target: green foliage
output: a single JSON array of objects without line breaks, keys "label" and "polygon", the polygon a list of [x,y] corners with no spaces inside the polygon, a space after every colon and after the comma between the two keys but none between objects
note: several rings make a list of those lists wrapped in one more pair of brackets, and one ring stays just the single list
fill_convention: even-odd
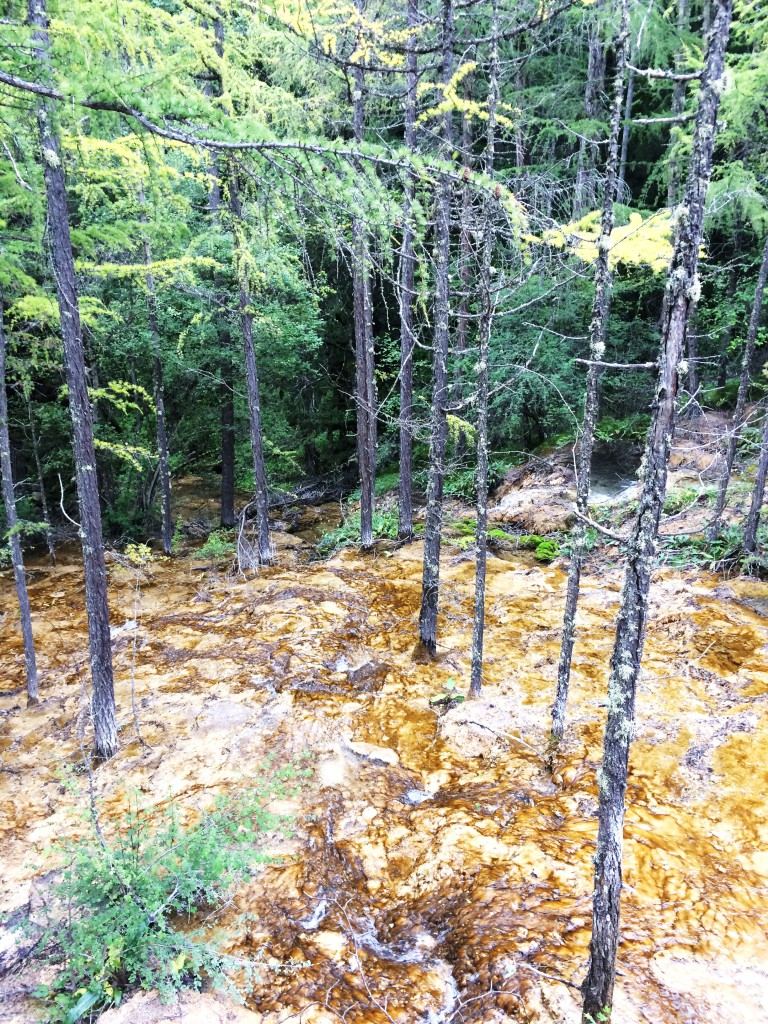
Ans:
[{"label": "green foliage", "polygon": [[554,561],[560,554],[559,544],[555,541],[550,539],[545,539],[535,546],[534,552],[537,560],[547,563]]},{"label": "green foliage", "polygon": [[[355,511],[344,518],[342,524],[337,528],[325,534],[316,545],[316,553],[322,557],[327,557],[333,554],[342,547],[359,544],[360,538],[360,511]],[[396,509],[392,508],[374,512],[373,519],[373,533],[374,539],[396,539],[398,530],[398,518]]]},{"label": "green foliage", "polygon": [[738,524],[730,524],[722,527],[717,538],[711,542],[702,534],[687,535],[678,537],[666,537],[662,539],[660,553],[662,562],[676,568],[688,568],[694,566],[710,570],[717,570],[737,563],[743,540],[743,528]]},{"label": "green foliage", "polygon": [[672,491],[666,495],[663,508],[664,514],[676,514],[696,504],[702,496],[701,492],[693,488],[687,487],[683,487]]},{"label": "green foliage", "polygon": [[236,547],[233,530],[220,529],[212,532],[201,547],[194,553],[193,557],[200,560],[220,560],[229,559],[235,555]]},{"label": "green foliage", "polygon": [[42,941],[62,966],[53,983],[38,990],[50,1022],[70,1024],[120,1001],[124,993],[136,988],[157,989],[164,1000],[183,987],[199,988],[204,978],[236,995],[247,989],[261,964],[233,961],[207,936],[204,927],[189,927],[198,912],[225,904],[256,865],[269,860],[260,850],[266,832],[289,829],[289,821],[269,811],[269,801],[295,791],[311,771],[300,764],[276,768],[272,761],[255,773],[260,782],[235,794],[216,797],[210,810],[185,823],[174,804],[155,812],[135,804],[122,820],[102,829],[92,818],[90,829],[81,837],[59,845],[67,864],[56,892],[68,913]]}]

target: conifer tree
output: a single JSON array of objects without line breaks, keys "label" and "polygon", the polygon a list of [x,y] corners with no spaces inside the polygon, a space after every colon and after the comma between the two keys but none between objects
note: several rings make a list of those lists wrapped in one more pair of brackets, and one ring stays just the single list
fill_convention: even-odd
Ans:
[{"label": "conifer tree", "polygon": [[[50,100],[39,101],[37,115],[47,200],[47,229],[59,308],[72,431],[84,566],[93,694],[92,699],[95,752],[100,759],[108,759],[117,752],[117,736],[107,583],[91,407],[88,391],[73,250],[71,241],[65,179],[57,128],[55,106]],[[45,0],[29,0],[28,16],[33,32],[33,53],[43,79],[49,78],[50,60],[47,11]]]},{"label": "conifer tree", "polygon": [[17,515],[11,456],[6,377],[6,353],[7,347],[3,316],[3,297],[0,291],[0,478],[6,523],[8,531],[7,537],[10,550],[17,596],[24,649],[28,703],[33,704],[39,701],[38,678],[32,621],[21,545],[20,526]]},{"label": "conifer tree", "polygon": [[665,291],[658,381],[642,469],[642,485],[636,519],[627,546],[627,561],[608,681],[608,703],[602,764],[598,775],[599,791],[598,832],[595,860],[592,931],[588,972],[583,987],[583,1018],[586,1023],[611,1012],[616,971],[622,879],[622,845],[629,752],[635,726],[635,700],[646,629],[650,582],[666,488],[668,458],[674,429],[678,370],[684,351],[688,318],[699,289],[697,273],[707,190],[711,175],[716,126],[725,69],[725,56],[732,16],[732,0],[713,0],[713,17],[708,39],[685,196],[677,221],[674,248]]}]

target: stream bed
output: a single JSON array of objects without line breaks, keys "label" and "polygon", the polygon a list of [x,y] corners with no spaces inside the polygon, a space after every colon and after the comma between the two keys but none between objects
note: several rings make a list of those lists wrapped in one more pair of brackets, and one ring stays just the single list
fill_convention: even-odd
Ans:
[{"label": "stream bed", "polygon": [[[247,579],[184,557],[152,564],[136,597],[135,573],[109,563],[121,751],[94,774],[100,812],[106,820],[120,816],[136,793],[148,808],[174,802],[190,813],[259,776],[266,761],[312,756],[313,778],[283,808],[298,822],[294,837],[272,836],[268,850],[281,860],[259,872],[215,921],[216,934],[233,954],[261,958],[268,965],[247,1002],[257,1021],[362,1024],[526,1021],[576,1023],[589,938],[596,799],[608,662],[621,580],[619,566],[585,576],[566,739],[553,773],[544,761],[567,568],[489,558],[484,696],[438,715],[428,701],[452,681],[467,688],[474,565],[470,554],[445,550],[439,658],[427,663],[414,655],[421,577],[421,544],[364,557],[350,549],[325,562],[308,561],[302,539],[278,533],[279,563]],[[698,1024],[705,1021],[753,1024],[768,1019],[768,630],[766,584],[663,570],[655,576],[629,783],[616,1024]],[[0,578],[0,839],[3,864],[0,913],[23,907],[41,888],[47,847],[71,822],[72,797],[61,778],[88,741],[84,596],[81,568],[74,553],[54,568],[32,565],[30,589],[41,670],[41,705],[25,708],[21,650],[10,572]],[[35,1020],[24,983],[7,978],[0,982],[0,1021]],[[131,703],[132,676],[141,731],[147,747],[136,739]],[[293,971],[270,970],[293,960]]]}]

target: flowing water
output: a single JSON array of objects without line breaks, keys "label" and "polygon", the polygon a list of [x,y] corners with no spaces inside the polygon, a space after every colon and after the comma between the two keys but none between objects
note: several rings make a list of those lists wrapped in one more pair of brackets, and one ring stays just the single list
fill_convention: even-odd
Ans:
[{"label": "flowing water", "polygon": [[[304,965],[288,973],[267,972],[248,1002],[261,1021],[430,1022],[575,1022],[588,945],[596,796],[607,670],[621,571],[608,565],[585,579],[566,743],[553,774],[542,758],[555,679],[565,574],[563,568],[489,558],[487,654],[484,697],[438,715],[428,701],[451,681],[467,684],[474,566],[468,554],[446,550],[439,658],[430,664],[414,656],[421,572],[419,544],[366,557],[346,550],[327,562],[310,562],[299,538],[279,534],[280,563],[247,580],[185,558],[156,562],[144,580],[137,613],[133,574],[114,564],[110,571],[121,745],[117,759],[96,771],[95,784],[103,817],[118,815],[136,790],[149,807],[175,800],[190,811],[260,775],[266,757],[288,758],[312,751],[315,774],[301,794],[280,806],[300,822],[294,838],[271,837],[269,849],[283,860],[259,873],[218,917],[215,930],[233,953]],[[628,793],[622,939],[615,1020],[621,1023],[768,1022],[768,626],[765,584],[663,571],[655,579]],[[23,706],[21,646],[9,573],[1,580],[0,823],[3,858],[0,911],[25,904],[49,841],[71,825],[61,769],[78,758],[88,728],[83,696],[86,643],[82,570],[73,554],[54,570],[35,565],[30,586],[43,680],[41,706]],[[135,698],[146,749],[136,739],[131,708],[131,666],[135,642]]]}]

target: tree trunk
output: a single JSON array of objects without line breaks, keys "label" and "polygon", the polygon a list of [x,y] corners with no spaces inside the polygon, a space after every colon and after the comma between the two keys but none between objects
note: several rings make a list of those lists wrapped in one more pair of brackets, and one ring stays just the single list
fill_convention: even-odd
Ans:
[{"label": "tree trunk", "polygon": [[[55,111],[53,103],[44,100],[37,111],[47,198],[47,229],[59,305],[69,406],[72,423],[74,457],[79,505],[93,689],[92,707],[96,756],[107,760],[117,752],[117,737],[107,584],[92,424],[92,411],[88,393],[73,253],[71,242],[64,174],[57,131],[54,124]],[[29,22],[33,29],[33,50],[44,80],[51,74],[46,0],[29,0]]]},{"label": "tree trunk", "polygon": [[[676,147],[679,141],[681,130],[673,125],[670,137],[668,163],[669,178],[668,183],[668,207],[675,207],[679,201],[680,185],[680,170],[676,153]],[[677,0],[677,30],[679,38],[679,48],[675,56],[675,70],[679,72],[683,70],[685,57],[682,42],[682,36],[688,26],[688,0]],[[687,83],[683,81],[675,81],[673,91],[672,116],[679,117],[684,111]]]},{"label": "tree trunk", "polygon": [[[419,623],[419,641],[431,656],[436,655],[440,559],[445,461],[447,438],[448,361],[450,329],[450,221],[452,190],[450,176],[441,174],[436,187],[435,260],[436,291],[434,309],[433,356],[433,388],[426,517],[423,564],[422,595]],[[453,0],[443,0],[442,31],[442,81],[447,88],[453,77],[454,20]],[[452,151],[453,139],[452,111],[447,110],[444,122],[444,157],[449,158]]]},{"label": "tree trunk", "polygon": [[43,470],[39,447],[39,443],[31,399],[27,396],[27,408],[31,439],[38,480],[40,494],[42,515],[46,528],[46,539],[50,562],[53,567],[56,563],[55,546],[51,516],[46,494]]},{"label": "tree trunk", "polygon": [[[479,327],[479,355],[477,367],[477,450],[476,563],[471,660],[470,697],[477,697],[481,693],[484,644],[486,571],[487,565],[488,483],[489,450],[488,445],[488,410],[490,342],[493,329],[495,302],[491,273],[495,233],[491,198],[487,195],[484,202],[483,249],[480,276],[480,291],[482,311]],[[499,68],[498,39],[499,31],[498,0],[493,0],[490,50],[488,64],[489,81],[487,134],[485,156],[485,173],[490,178],[494,175],[496,117],[499,98]]]},{"label": "tree trunk", "polygon": [[765,492],[766,478],[768,474],[768,408],[764,403],[763,407],[764,417],[760,453],[749,513],[744,522],[744,538],[743,545],[745,553],[750,554],[754,552],[757,544],[757,534]]},{"label": "tree trunk", "polygon": [[[622,132],[621,152],[617,188],[617,200],[622,203],[625,186],[628,148],[631,126],[631,118],[634,94],[635,80],[635,73],[630,69],[628,73],[625,107],[624,112],[624,124]],[[646,25],[654,0],[651,0],[639,29],[635,45],[635,61],[639,58]]]},{"label": "tree trunk", "polygon": [[[360,506],[361,532],[361,547],[367,549],[373,545],[373,517],[375,502],[376,447],[376,403],[374,346],[372,317],[371,271],[365,225],[361,217],[355,216],[353,220],[353,280],[356,381],[357,447],[361,491]],[[364,138],[364,98],[365,78],[363,69],[357,65],[353,69],[353,125],[355,142],[360,145]],[[355,0],[356,9],[361,19],[365,6],[365,0]]]},{"label": "tree trunk", "polygon": [[[628,48],[629,16],[627,0],[621,0],[621,22],[614,44],[616,59],[609,142],[597,258],[595,265],[595,288],[590,329],[590,362],[587,373],[583,423],[577,450],[577,511],[582,517],[588,514],[594,436],[599,408],[600,361],[605,358],[605,344],[610,314],[613,274],[610,265],[610,239],[614,224],[614,207],[617,199],[620,132]],[[575,632],[581,573],[585,555],[585,524],[578,518],[572,532],[572,547],[563,624],[563,630],[559,660],[557,689],[552,715],[551,745],[554,749],[563,736]]]},{"label": "tree trunk", "polygon": [[608,684],[608,704],[602,764],[599,774],[599,820],[595,861],[592,932],[588,973],[583,988],[585,1022],[612,1008],[615,977],[622,878],[622,838],[629,751],[634,728],[636,687],[640,670],[647,615],[649,587],[666,487],[668,458],[674,429],[678,366],[684,353],[687,319],[699,287],[697,271],[707,188],[710,180],[717,113],[723,88],[725,55],[732,13],[732,0],[716,0],[701,84],[687,187],[681,214],[678,218],[673,253],[664,301],[658,383],[644,457],[642,489],[635,523],[628,542],[627,561]]},{"label": "tree trunk", "polygon": [[[409,541],[413,536],[413,364],[415,348],[414,319],[415,289],[415,268],[413,206],[415,194],[415,175],[407,173],[405,183],[402,247],[400,261],[400,329],[401,333],[400,378],[399,455],[398,538]],[[415,151],[418,72],[413,31],[407,36],[406,53],[406,75],[404,143],[409,152]],[[418,0],[408,0],[407,28],[414,31],[418,22]]]},{"label": "tree trunk", "polygon": [[[173,528],[171,514],[171,481],[164,398],[164,379],[154,278],[149,268],[145,278],[147,291],[147,307],[152,349],[153,381],[156,416],[156,430],[161,498],[161,533],[163,553],[167,556],[171,556],[173,552]],[[143,243],[145,265],[150,268],[152,264],[151,244],[147,234]],[[144,186],[140,184],[139,195],[142,222],[146,223]]]},{"label": "tree trunk", "polygon": [[[600,25],[594,19],[590,25],[588,57],[588,70],[585,94],[585,112],[588,119],[596,120],[600,113],[600,98],[603,87],[605,68],[605,55],[600,36]],[[573,218],[577,219],[583,216],[591,207],[593,196],[591,182],[597,155],[597,147],[585,138],[581,138],[579,144],[577,171],[574,190]],[[587,133],[592,134],[594,129],[588,128]]]},{"label": "tree trunk", "polygon": [[257,528],[258,559],[260,564],[271,564],[272,552],[269,535],[268,500],[268,491],[264,456],[258,372],[253,331],[253,314],[250,307],[249,285],[245,260],[246,246],[243,231],[242,207],[240,199],[236,167],[233,159],[230,164],[228,177],[230,204],[232,214],[241,327],[243,340],[254,473]]},{"label": "tree trunk", "polygon": [[38,703],[38,680],[31,613],[26,581],[16,507],[11,457],[6,380],[6,341],[3,319],[3,297],[0,291],[0,471],[9,545],[18,601],[25,660],[28,704]]},{"label": "tree trunk", "polygon": [[764,293],[768,276],[768,238],[766,238],[756,288],[743,355],[737,398],[723,468],[720,479],[712,523],[707,532],[707,539],[711,542],[717,538],[721,524],[721,519],[726,503],[728,487],[738,446],[739,437],[744,424],[746,407],[750,381],[750,371],[761,318]]},{"label": "tree trunk", "polygon": [[[221,479],[221,526],[228,528],[235,526],[235,428],[234,395],[231,366],[225,365],[223,369],[223,377],[221,385],[221,460],[222,464]],[[222,339],[228,339],[228,335],[222,334]]]}]

